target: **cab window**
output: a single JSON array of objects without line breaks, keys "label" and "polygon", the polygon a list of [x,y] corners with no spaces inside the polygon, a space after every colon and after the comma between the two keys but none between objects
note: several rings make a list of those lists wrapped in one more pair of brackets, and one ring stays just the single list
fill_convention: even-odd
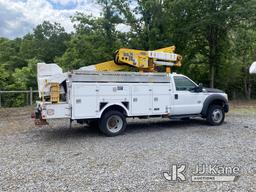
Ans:
[{"label": "cab window", "polygon": [[174,76],[174,80],[177,92],[178,91],[189,91],[194,88],[195,88],[196,85],[190,80],[185,77],[181,76]]}]

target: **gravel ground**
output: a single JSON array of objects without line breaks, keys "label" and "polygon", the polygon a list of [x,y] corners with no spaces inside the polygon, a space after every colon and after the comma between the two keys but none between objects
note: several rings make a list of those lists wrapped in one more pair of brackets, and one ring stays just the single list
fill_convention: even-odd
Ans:
[{"label": "gravel ground", "polygon": [[[103,136],[96,130],[76,125],[70,129],[67,121],[52,121],[51,126],[35,128],[29,116],[31,108],[0,109],[0,191],[140,191],[170,191],[174,192],[207,191],[225,191],[240,192],[245,191],[252,192],[256,190],[256,104],[236,104],[227,116],[225,122],[222,126],[214,127],[208,126],[203,120],[181,121],[174,121],[158,119],[148,120],[130,120],[127,130],[123,135],[111,138]],[[239,166],[240,172],[237,181],[233,182],[192,182],[190,178],[195,167],[198,163],[215,164],[229,166]],[[179,163],[187,163],[187,168],[185,174],[188,181],[182,182],[172,182],[164,179],[163,172],[170,170],[170,165]]]}]

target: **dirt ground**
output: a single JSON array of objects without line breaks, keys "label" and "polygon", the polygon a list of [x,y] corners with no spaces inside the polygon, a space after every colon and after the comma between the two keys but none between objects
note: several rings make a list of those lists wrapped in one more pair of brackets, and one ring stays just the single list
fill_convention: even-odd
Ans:
[{"label": "dirt ground", "polygon": [[[215,127],[209,126],[202,120],[180,121],[171,121],[167,119],[137,120],[129,120],[128,127],[124,134],[113,138],[105,137],[96,130],[76,124],[70,130],[68,121],[62,120],[52,121],[49,126],[36,128],[30,118],[33,107],[15,108],[0,108],[0,191],[176,191],[245,191],[251,192],[256,191],[256,101],[232,101],[230,105],[230,110],[223,125]],[[189,168],[193,167],[199,163],[224,165],[231,166],[237,166],[241,168],[236,181],[232,182],[192,182],[189,178],[192,172]],[[184,182],[169,182],[163,178],[163,172],[169,170],[170,165],[184,163],[189,165],[186,174],[188,179]]]}]

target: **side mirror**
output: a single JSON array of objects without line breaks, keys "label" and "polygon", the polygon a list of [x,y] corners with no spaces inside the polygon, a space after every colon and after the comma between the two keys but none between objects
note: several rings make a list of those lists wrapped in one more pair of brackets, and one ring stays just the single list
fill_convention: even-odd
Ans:
[{"label": "side mirror", "polygon": [[198,83],[200,84],[196,87],[195,92],[202,92],[203,90],[203,84],[202,83]]}]

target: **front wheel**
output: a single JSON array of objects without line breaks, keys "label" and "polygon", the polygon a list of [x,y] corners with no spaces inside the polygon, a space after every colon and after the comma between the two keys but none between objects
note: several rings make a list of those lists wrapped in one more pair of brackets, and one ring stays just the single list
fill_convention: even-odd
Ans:
[{"label": "front wheel", "polygon": [[209,107],[207,117],[207,122],[211,125],[221,125],[223,122],[225,118],[225,113],[223,109],[223,107],[217,105],[213,105]]},{"label": "front wheel", "polygon": [[110,136],[116,136],[120,134],[125,130],[126,126],[127,125],[126,120],[124,115],[118,111],[109,111],[105,113],[100,120],[99,127],[100,129],[105,135]]}]

